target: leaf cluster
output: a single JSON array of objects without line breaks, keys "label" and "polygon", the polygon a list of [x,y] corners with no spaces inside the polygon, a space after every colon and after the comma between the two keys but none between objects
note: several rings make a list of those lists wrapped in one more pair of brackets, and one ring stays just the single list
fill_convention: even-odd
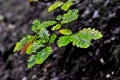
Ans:
[{"label": "leaf cluster", "polygon": [[[64,24],[67,24],[77,19],[78,17],[78,9],[68,10],[73,4],[73,1],[71,0],[69,0],[64,3],[60,1],[56,1],[54,4],[49,7],[48,12],[49,12],[59,7],[61,7],[62,10],[67,11],[67,12],[62,15],[58,15],[56,18],[56,20],[53,20],[41,22],[37,19],[32,22],[32,25],[31,30],[36,34],[34,35],[30,35],[23,37],[20,41],[16,43],[14,50],[14,52],[19,51],[24,52],[29,55],[30,55],[28,61],[28,68],[30,68],[34,66],[36,64],[42,64],[48,57],[52,52],[52,44],[56,44],[59,47],[67,46],[70,43],[72,43],[73,46],[76,46],[82,48],[88,48],[90,45],[92,40],[96,40],[101,38],[102,36],[101,32],[100,32],[97,30],[89,28],[85,28],[73,34],[72,30],[67,28],[63,28]],[[51,33],[49,32],[48,27],[54,32]],[[56,31],[59,32],[59,36],[55,33]],[[25,45],[28,43],[29,41],[29,45]]]},{"label": "leaf cluster", "polygon": [[59,7],[63,10],[66,11],[73,5],[73,1],[75,0],[69,0],[65,2],[59,1],[57,1],[54,3],[48,8],[48,12],[50,12],[54,10]]},{"label": "leaf cluster", "polygon": [[58,41],[57,44],[59,47],[62,47],[67,45],[72,42],[72,45],[75,46],[82,48],[88,48],[90,46],[92,38],[94,40],[100,39],[102,36],[102,35],[99,31],[94,29],[93,27],[93,29],[89,28],[85,28],[83,29],[78,32],[74,34],[66,35],[68,36],[64,35],[66,36],[61,36]]}]

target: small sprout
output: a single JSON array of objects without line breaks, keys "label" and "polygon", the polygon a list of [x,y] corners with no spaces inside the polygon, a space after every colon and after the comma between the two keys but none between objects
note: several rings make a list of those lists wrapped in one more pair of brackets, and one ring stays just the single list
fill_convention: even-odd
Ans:
[{"label": "small sprout", "polygon": [[[73,46],[76,46],[82,48],[88,48],[90,45],[92,40],[96,40],[102,38],[102,33],[97,30],[89,28],[85,28],[81,30],[78,32],[72,33],[72,30],[68,28],[63,28],[64,24],[67,24],[77,19],[78,18],[78,14],[79,10],[77,9],[69,10],[70,6],[74,5],[73,4],[73,2],[71,2],[76,0],[68,0],[68,1],[64,3],[61,1],[57,1],[52,5],[49,7],[48,12],[49,12],[59,7],[61,7],[62,10],[67,11],[66,13],[62,15],[58,15],[56,19],[57,20],[53,20],[41,22],[38,20],[37,19],[33,21],[31,29],[36,34],[33,36],[29,35],[25,37],[23,37],[20,41],[16,43],[14,50],[14,52],[16,51],[20,51],[20,55],[21,54],[25,53],[30,55],[28,61],[28,66],[26,67],[30,68],[34,66],[36,64],[42,64],[48,57],[52,52],[53,43],[54,44],[58,46],[58,47],[62,47],[66,46],[71,43],[72,43]],[[110,78],[110,74],[108,74],[107,73],[106,78]],[[104,60],[102,59],[99,60],[101,61],[99,62],[104,63]],[[39,1],[37,0],[29,0],[30,2],[33,1]],[[50,31],[48,29],[52,30],[50,34]],[[62,34],[57,34],[57,32],[60,33]],[[85,69],[82,70],[85,71]]]}]

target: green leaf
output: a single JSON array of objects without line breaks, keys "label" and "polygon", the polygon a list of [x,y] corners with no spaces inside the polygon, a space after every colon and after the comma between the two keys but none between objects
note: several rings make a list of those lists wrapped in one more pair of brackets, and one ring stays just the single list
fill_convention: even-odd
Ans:
[{"label": "green leaf", "polygon": [[38,34],[39,34],[40,38],[46,42],[48,42],[49,38],[49,34],[47,30],[46,29],[42,29]]},{"label": "green leaf", "polygon": [[48,57],[51,53],[52,51],[52,47],[48,46],[46,47],[36,54],[36,59],[35,57],[36,64],[42,64]]},{"label": "green leaf", "polygon": [[35,55],[31,55],[28,60],[28,63],[27,67],[30,68],[34,66],[36,64],[35,59]]},{"label": "green leaf", "polygon": [[52,44],[55,40],[57,36],[56,34],[52,34],[49,41],[49,44]]},{"label": "green leaf", "polygon": [[52,27],[52,31],[53,31],[57,30],[61,28],[61,24],[56,24],[56,25]]},{"label": "green leaf", "polygon": [[97,30],[96,31],[94,27],[93,29],[90,28],[84,28],[84,29],[80,31],[80,33],[87,34],[92,38],[90,39],[96,40],[101,38],[102,36],[101,32]]},{"label": "green leaf", "polygon": [[18,42],[16,44],[14,48],[14,52],[17,51],[19,51],[21,48],[22,50],[22,48],[25,44],[27,42],[33,39],[33,36],[27,35],[29,36],[24,37]]},{"label": "green leaf", "polygon": [[94,40],[100,39],[102,36],[102,34],[97,30],[89,28],[83,28],[85,29],[81,30],[77,33],[72,35],[72,39],[73,45],[77,45],[75,46],[83,48],[88,48],[90,46],[92,38]]},{"label": "green leaf", "polygon": [[42,25],[41,23],[37,28],[37,30],[42,30],[40,29],[46,28],[50,26],[54,25],[58,22],[54,21],[44,21],[43,23],[42,21]]},{"label": "green leaf", "polygon": [[60,21],[62,19],[62,15],[58,15],[56,18],[56,20]]},{"label": "green leaf", "polygon": [[26,51],[26,54],[30,54],[34,52],[34,53],[37,52],[38,49],[45,46],[42,40],[40,39],[38,40],[37,40],[34,42],[30,44],[30,47],[29,45]]},{"label": "green leaf", "polygon": [[76,35],[75,33],[72,37],[73,46],[76,45],[78,47],[84,48],[88,48],[90,44],[90,40],[89,37],[84,35],[84,37],[82,34],[78,33]]},{"label": "green leaf", "polygon": [[78,17],[78,10],[76,9],[72,10],[70,10],[65,14],[63,16],[61,24],[62,23],[63,24],[68,23],[77,19]]},{"label": "green leaf", "polygon": [[64,3],[60,1],[56,1],[55,3],[51,5],[48,9],[48,12],[50,12],[59,7]]},{"label": "green leaf", "polygon": [[68,45],[71,41],[71,35],[67,36],[61,36],[57,42],[58,47],[62,47]]},{"label": "green leaf", "polygon": [[26,37],[28,41],[32,40],[35,36],[27,35]]},{"label": "green leaf", "polygon": [[72,31],[69,29],[62,29],[59,31],[61,34],[68,35],[72,34]]},{"label": "green leaf", "polygon": [[66,11],[73,5],[72,1],[69,0],[63,4],[61,8],[62,10]]},{"label": "green leaf", "polygon": [[17,51],[18,51],[24,46],[19,42],[17,42],[14,48],[14,52]]},{"label": "green leaf", "polygon": [[32,31],[37,32],[38,31],[37,28],[40,24],[40,21],[36,19],[36,20],[33,21],[32,26]]},{"label": "green leaf", "polygon": [[31,54],[33,51],[33,43],[31,43],[26,50],[26,54]]}]

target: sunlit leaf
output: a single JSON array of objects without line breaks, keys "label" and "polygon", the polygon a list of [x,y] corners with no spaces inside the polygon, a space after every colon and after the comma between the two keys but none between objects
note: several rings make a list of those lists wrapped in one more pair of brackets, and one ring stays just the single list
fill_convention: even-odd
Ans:
[{"label": "sunlit leaf", "polygon": [[72,34],[72,31],[69,29],[62,29],[59,31],[61,34],[68,35]]},{"label": "sunlit leaf", "polygon": [[77,19],[78,17],[78,10],[76,9],[72,10],[70,10],[65,14],[63,16],[61,24],[62,23],[63,24],[68,23]]},{"label": "sunlit leaf", "polygon": [[96,40],[101,38],[102,36],[101,32],[97,30],[95,30],[95,28],[91,29],[91,28],[84,28],[84,29],[80,31],[80,33],[87,34],[93,39]]},{"label": "sunlit leaf", "polygon": [[66,11],[73,5],[72,1],[69,0],[63,4],[61,8],[62,10]]},{"label": "sunlit leaf", "polygon": [[55,3],[51,5],[48,9],[48,12],[50,12],[59,7],[64,3],[60,1],[56,1]]}]

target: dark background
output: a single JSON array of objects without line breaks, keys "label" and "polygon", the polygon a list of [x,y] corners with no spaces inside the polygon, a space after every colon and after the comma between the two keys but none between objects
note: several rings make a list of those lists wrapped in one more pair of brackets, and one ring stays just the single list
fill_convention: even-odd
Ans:
[{"label": "dark background", "polygon": [[32,21],[37,18],[41,21],[50,20],[54,19],[57,15],[64,13],[64,12],[59,9],[56,10],[50,13],[47,12],[48,6],[49,6],[51,2],[46,3],[42,2],[40,2],[31,6],[27,1],[28,0],[0,0],[0,80],[120,80],[120,61],[119,63],[120,55],[120,5],[120,1],[118,0],[78,0],[71,8],[75,8],[79,9],[79,19],[73,22],[68,26],[72,26],[74,31],[75,32],[83,28],[88,27],[95,28],[99,30],[103,34],[103,38],[99,40],[95,41],[92,41],[92,43],[90,47],[86,49],[76,48],[78,47],[73,47],[71,44],[66,47],[56,49],[56,51],[50,55],[48,59],[41,65],[37,65],[31,69],[27,69],[26,64],[27,66],[27,58],[29,58],[25,55],[19,55],[19,53],[13,53],[14,46],[17,41],[18,41],[24,36],[28,34],[32,34],[31,27]]}]

